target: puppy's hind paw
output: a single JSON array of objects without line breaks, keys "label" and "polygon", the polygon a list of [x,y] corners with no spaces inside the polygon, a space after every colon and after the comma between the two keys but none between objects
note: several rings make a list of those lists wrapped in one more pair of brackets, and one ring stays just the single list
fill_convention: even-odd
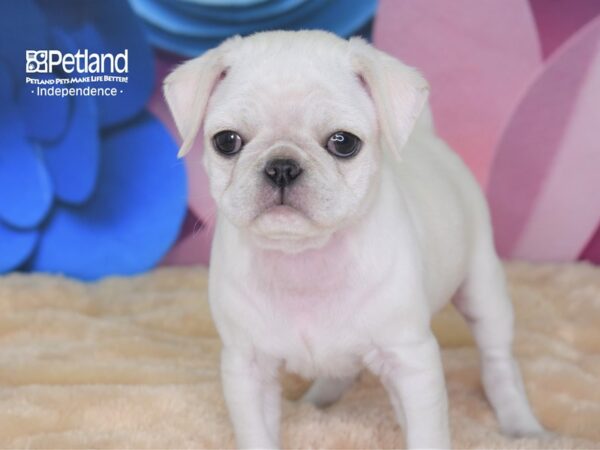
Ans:
[{"label": "puppy's hind paw", "polygon": [[316,380],[302,398],[301,401],[311,403],[319,408],[325,408],[338,401],[354,382],[355,377],[347,377],[349,378],[335,379],[331,379],[321,378]]}]

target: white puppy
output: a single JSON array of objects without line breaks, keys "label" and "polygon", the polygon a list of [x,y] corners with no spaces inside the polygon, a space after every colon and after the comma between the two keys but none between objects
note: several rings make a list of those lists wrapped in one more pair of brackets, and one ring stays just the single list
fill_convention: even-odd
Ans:
[{"label": "white puppy", "polygon": [[236,37],[176,69],[165,81],[165,95],[183,139],[181,154],[187,153],[203,125],[205,140],[204,161],[218,213],[210,270],[210,304],[223,343],[222,378],[225,396],[239,447],[279,447],[280,395],[278,367],[317,379],[305,397],[319,406],[336,401],[365,366],[380,377],[404,430],[408,447],[450,447],[447,401],[439,348],[430,328],[430,317],[451,299],[469,323],[481,352],[482,377],[485,390],[503,431],[514,436],[543,432],[530,408],[512,352],[513,316],[500,263],[495,252],[487,207],[478,185],[461,160],[435,134],[427,105],[428,85],[418,72],[356,38],[346,41],[325,32],[263,32],[243,39]]}]

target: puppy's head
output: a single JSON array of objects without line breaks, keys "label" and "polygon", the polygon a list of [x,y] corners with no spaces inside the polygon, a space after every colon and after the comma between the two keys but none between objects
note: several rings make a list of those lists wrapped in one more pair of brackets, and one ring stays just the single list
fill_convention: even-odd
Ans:
[{"label": "puppy's head", "polygon": [[186,154],[203,126],[205,143],[204,162],[210,181],[211,192],[221,212],[235,225],[249,232],[263,243],[285,249],[298,248],[309,242],[325,241],[328,236],[363,215],[378,186],[376,182],[383,151],[398,153],[404,145],[426,100],[428,87],[417,72],[359,39],[344,40],[323,31],[258,33],[246,38],[235,37],[203,55],[180,66],[165,80],[165,95],[183,140],[180,156]]}]

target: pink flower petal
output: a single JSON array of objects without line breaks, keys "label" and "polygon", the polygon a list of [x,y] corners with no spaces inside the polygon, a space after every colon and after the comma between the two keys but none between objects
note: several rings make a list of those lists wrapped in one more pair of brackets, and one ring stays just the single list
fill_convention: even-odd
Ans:
[{"label": "pink flower petal", "polygon": [[498,138],[522,91],[541,64],[541,54],[535,23],[527,0],[462,0],[459,5],[455,2],[446,0],[381,0],[375,24],[374,41],[377,46],[421,70],[432,86],[431,100],[435,121],[440,134],[465,160],[481,183],[485,185],[489,167]]},{"label": "pink flower petal", "polygon": [[600,19],[596,19],[574,36],[557,52],[551,57],[546,68],[535,81],[519,105],[506,129],[498,149],[489,188],[489,195],[499,249],[502,255],[535,260],[575,260],[593,234],[600,220],[600,152],[598,148],[597,130],[600,120]]},{"label": "pink flower petal", "polygon": [[531,7],[537,26],[543,54],[545,59],[561,46],[565,42],[576,32],[586,24],[600,14],[600,1],[596,0],[557,0],[550,1],[545,0],[530,0]]}]

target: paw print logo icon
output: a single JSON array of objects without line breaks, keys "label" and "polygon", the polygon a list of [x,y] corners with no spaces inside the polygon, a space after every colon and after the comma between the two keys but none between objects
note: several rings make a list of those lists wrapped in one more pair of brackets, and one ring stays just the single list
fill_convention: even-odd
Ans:
[{"label": "paw print logo icon", "polygon": [[48,73],[48,50],[26,50],[26,73]]}]

